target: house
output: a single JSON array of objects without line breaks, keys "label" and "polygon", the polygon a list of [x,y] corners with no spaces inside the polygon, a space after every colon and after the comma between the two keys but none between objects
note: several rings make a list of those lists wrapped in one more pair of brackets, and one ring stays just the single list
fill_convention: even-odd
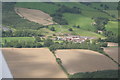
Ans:
[{"label": "house", "polygon": [[71,35],[67,36],[60,36],[62,37],[58,36],[57,35],[57,40],[70,41],[77,43],[81,43],[89,39],[95,39],[92,37],[81,36],[75,35]]}]

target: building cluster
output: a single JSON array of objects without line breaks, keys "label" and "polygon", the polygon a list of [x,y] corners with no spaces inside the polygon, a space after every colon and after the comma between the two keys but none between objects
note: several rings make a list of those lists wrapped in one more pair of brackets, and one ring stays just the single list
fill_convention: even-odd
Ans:
[{"label": "building cluster", "polygon": [[81,43],[87,40],[96,39],[94,37],[90,37],[82,36],[70,35],[68,36],[57,36],[57,40],[70,41],[77,43]]}]

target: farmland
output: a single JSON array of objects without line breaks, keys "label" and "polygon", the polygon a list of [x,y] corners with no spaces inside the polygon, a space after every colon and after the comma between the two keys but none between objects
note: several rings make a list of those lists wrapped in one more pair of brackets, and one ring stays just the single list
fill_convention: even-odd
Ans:
[{"label": "farmland", "polygon": [[67,34],[67,33],[75,35],[86,36],[100,38],[105,38],[105,36],[101,35],[91,31],[83,30],[85,29],[79,29],[73,28],[72,27],[73,31],[68,31],[68,29],[73,25],[68,26],[64,25],[60,28],[58,24],[57,26],[55,25],[50,25],[49,28],[54,27],[55,27],[56,31],[55,31],[57,35],[62,34]]},{"label": "farmland", "polygon": [[97,52],[92,51],[88,50],[81,50],[83,49],[79,50],[73,50],[75,49],[71,50],[73,49],[69,50],[70,49],[66,50],[57,50],[56,53],[57,58],[60,58],[62,62],[62,64],[68,72],[70,74],[72,74],[80,72],[91,72],[96,71],[107,70],[114,69],[118,69],[117,64],[115,63],[107,57]]},{"label": "farmland", "polygon": [[106,26],[106,29],[110,31],[112,31],[116,34],[118,34],[118,22],[114,21],[110,21]]},{"label": "farmland", "polygon": [[51,17],[47,14],[39,10],[30,9],[24,8],[15,8],[16,13],[22,17],[24,17],[24,18],[37,23],[44,25],[48,25],[53,24],[52,17]]},{"label": "farmland", "polygon": [[55,5],[43,3],[39,3],[35,2],[31,3],[25,2],[20,2],[16,4],[16,7],[21,7],[25,8],[36,9],[41,10],[47,13],[51,14],[55,12],[59,7]]},{"label": "farmland", "polygon": [[[7,62],[11,72],[15,79],[16,78],[67,78],[67,76],[62,70],[56,62],[56,61],[53,55],[49,50],[50,49],[44,48],[39,48],[33,49],[25,48],[19,49],[21,48],[3,48],[3,54]],[[49,59],[48,57],[49,55]]]},{"label": "farmland", "polygon": [[[81,15],[77,14],[73,14],[68,13],[64,14],[65,18],[68,22],[69,23],[71,23],[69,25],[71,26],[76,25],[80,25],[81,27],[81,29],[87,30],[94,31],[95,28],[94,27],[92,24],[94,22],[91,18]],[[87,21],[87,25],[86,23]]]},{"label": "farmland", "polygon": [[114,48],[110,47],[112,48],[104,48],[104,51],[117,62],[120,64],[118,60],[118,49],[120,48],[116,47],[117,48],[113,47]]},{"label": "farmland", "polygon": [[7,3],[3,2],[2,9],[2,21],[3,27],[2,38],[3,54],[13,75],[14,78],[65,78],[69,77],[74,78],[74,77],[87,78],[95,78],[108,77],[106,78],[116,77],[117,75],[116,73],[118,69],[118,43],[120,42],[118,39],[118,26],[119,20],[117,10],[117,3],[95,3],[93,2],[89,3],[81,2],[39,2],[13,2]]},{"label": "farmland", "polygon": [[8,42],[15,40],[22,41],[32,41],[36,40],[32,37],[3,37],[2,40],[3,44],[6,39]]},{"label": "farmland", "polygon": [[[25,8],[26,10],[19,11],[19,13],[25,13],[27,9],[28,10],[39,11],[43,13],[48,15],[53,18],[55,18],[50,15],[57,15],[56,12],[62,7],[60,6],[65,6],[69,8],[75,7],[79,8],[79,9],[81,13],[76,13],[78,14],[68,12],[64,13],[60,13],[61,16],[62,14],[62,18],[66,20],[68,23],[68,25],[61,25],[62,27],[62,31],[60,27],[59,28],[59,24],[57,25],[52,25],[48,25],[47,29],[45,31],[49,29],[51,29],[51,27],[53,27],[56,29],[53,31],[51,31],[53,35],[53,33],[57,35],[59,35],[60,32],[64,34],[68,33],[71,34],[79,35],[84,36],[93,36],[99,38],[107,38],[102,34],[95,33],[97,32],[96,27],[93,25],[94,21],[93,17],[102,17],[107,18],[111,20],[112,19],[116,19],[112,17],[111,16],[106,14],[107,13],[101,12],[101,11],[85,5],[86,4],[73,2],[71,3],[61,3],[63,2],[57,3],[58,2],[54,3],[38,3],[32,2],[34,3],[24,2],[20,2],[13,5],[16,5],[13,7],[18,7],[22,9]],[[47,20],[41,19],[43,20],[38,20],[37,16],[42,17],[44,17],[43,16],[35,14],[36,15],[33,15],[34,12],[28,14],[30,15],[29,18],[31,18],[33,16],[35,17],[31,19],[33,19],[31,23],[31,21],[27,21],[29,20],[28,17],[24,16],[26,18],[21,17],[13,10],[12,10],[8,12],[9,16],[6,12],[8,10],[6,9],[3,10],[3,23],[4,25],[9,27],[12,28],[16,28],[18,30],[22,28],[27,29],[31,28],[30,29],[38,30],[45,27],[43,23],[43,26],[42,24],[45,20],[45,24],[49,24],[49,23]],[[109,24],[108,22],[106,29],[111,31],[110,27],[109,29]],[[113,33],[114,31],[116,34],[115,30],[117,29],[117,25],[115,23],[115,26]],[[6,19],[9,18],[13,19],[13,22],[9,21]],[[76,25],[77,27],[79,24],[80,28],[78,29],[74,27],[72,27]],[[72,28],[73,30],[74,31],[69,31],[69,28]],[[113,30],[113,28],[110,23],[110,26]],[[37,23],[34,22],[36,22],[36,18],[37,19]],[[41,34],[43,34],[44,33],[42,31]],[[49,34],[44,34],[46,36]],[[11,15],[15,15],[14,17]],[[8,15],[6,16],[4,16],[4,15]],[[38,23],[39,21],[39,24],[36,24]],[[50,24],[52,23],[54,22],[50,22],[51,23]],[[61,19],[60,21],[62,21]],[[63,22],[65,22],[64,20]]]}]

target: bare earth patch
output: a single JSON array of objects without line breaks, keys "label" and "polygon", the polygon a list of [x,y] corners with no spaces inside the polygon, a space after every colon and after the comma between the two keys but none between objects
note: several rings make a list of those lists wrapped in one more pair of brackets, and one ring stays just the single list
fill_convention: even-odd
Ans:
[{"label": "bare earth patch", "polygon": [[104,51],[112,58],[116,61],[120,63],[118,60],[118,48],[104,48]]},{"label": "bare earth patch", "polygon": [[24,18],[29,20],[30,21],[38,23],[44,25],[49,25],[54,24],[53,19],[52,21],[52,17],[51,17],[46,13],[45,13],[40,10],[31,9],[23,8],[15,8],[15,12],[20,16]]},{"label": "bare earth patch", "polygon": [[3,48],[3,54],[6,60],[12,74],[14,78],[67,78],[66,74],[65,74],[57,63],[54,56],[53,55],[49,50],[50,49],[44,48]]},{"label": "bare earth patch", "polygon": [[118,46],[118,43],[116,43],[108,42],[108,46]]},{"label": "bare earth patch", "polygon": [[105,70],[118,69],[118,67],[116,63],[115,63],[107,57],[97,52],[89,50],[77,49],[70,49],[66,50],[57,50],[56,52],[56,56],[61,59],[63,65],[66,69],[68,72],[68,73],[72,74],[80,72],[91,72],[101,70]]}]

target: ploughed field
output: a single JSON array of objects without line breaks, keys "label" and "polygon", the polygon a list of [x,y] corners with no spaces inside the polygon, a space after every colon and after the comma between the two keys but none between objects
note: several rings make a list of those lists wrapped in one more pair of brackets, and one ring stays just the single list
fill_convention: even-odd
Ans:
[{"label": "ploughed field", "polygon": [[50,53],[49,49],[45,48],[4,48],[2,49],[3,53],[3,54],[7,63],[14,78],[67,78],[67,75],[65,74],[57,63],[55,58],[51,52]]},{"label": "ploughed field", "polygon": [[112,47],[114,48],[110,47],[108,48],[104,48],[104,51],[112,58],[117,62],[120,64],[120,62],[118,60],[118,49],[120,48],[116,47]]},{"label": "ploughed field", "polygon": [[43,25],[50,25],[54,23],[52,20],[52,17],[51,17],[47,14],[40,10],[31,9],[23,8],[15,8],[16,13],[20,16],[24,18],[30,20],[28,21],[32,21]]},{"label": "ploughed field", "polygon": [[105,56],[100,53],[94,51],[81,49],[69,49],[65,50],[57,50],[56,53],[56,57],[61,59],[62,63],[62,64],[70,75],[71,74],[82,72],[91,72],[103,70],[113,70],[118,69],[118,65],[110,59],[109,58]]}]

